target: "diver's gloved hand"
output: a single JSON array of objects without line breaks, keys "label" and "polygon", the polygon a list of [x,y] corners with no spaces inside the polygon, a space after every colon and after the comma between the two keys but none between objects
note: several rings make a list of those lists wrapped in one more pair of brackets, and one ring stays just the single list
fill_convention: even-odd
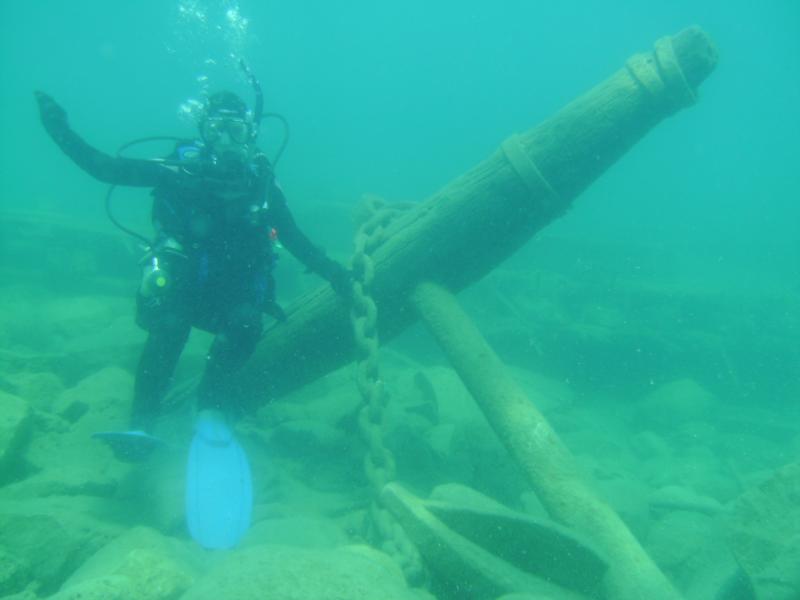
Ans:
[{"label": "diver's gloved hand", "polygon": [[68,127],[67,116],[66,112],[52,97],[45,93],[40,91],[34,92],[39,108],[41,121],[49,133],[61,131]]},{"label": "diver's gloved hand", "polygon": [[288,317],[282,307],[273,299],[266,302],[263,310],[267,314],[272,317],[279,322],[286,322]]},{"label": "diver's gloved hand", "polygon": [[353,292],[352,288],[353,282],[353,277],[352,272],[347,269],[338,262],[331,260],[327,266],[326,271],[323,275],[328,281],[336,293],[343,298],[348,299],[352,298]]}]

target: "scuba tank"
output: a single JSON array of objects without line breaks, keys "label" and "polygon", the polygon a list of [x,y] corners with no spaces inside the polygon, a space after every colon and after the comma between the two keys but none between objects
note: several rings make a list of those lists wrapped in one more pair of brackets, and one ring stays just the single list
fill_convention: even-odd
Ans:
[{"label": "scuba tank", "polygon": [[142,277],[139,291],[144,298],[156,298],[163,295],[174,286],[177,273],[181,270],[179,264],[176,269],[176,262],[186,260],[186,256],[182,251],[181,245],[174,239],[168,238],[155,249],[151,249],[142,260]]},{"label": "scuba tank", "polygon": [[143,271],[143,274],[140,286],[140,292],[142,296],[148,298],[162,295],[166,290],[170,280],[165,271],[161,266],[157,255],[147,256]]}]

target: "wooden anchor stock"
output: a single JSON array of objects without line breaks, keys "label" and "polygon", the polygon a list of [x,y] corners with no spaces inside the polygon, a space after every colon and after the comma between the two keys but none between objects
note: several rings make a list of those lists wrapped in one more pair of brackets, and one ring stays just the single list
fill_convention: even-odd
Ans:
[{"label": "wooden anchor stock", "polygon": [[[717,59],[715,45],[699,27],[690,27],[673,36],[659,39],[653,52],[633,55],[620,70],[534,128],[506,140],[494,154],[388,225],[384,242],[371,251],[376,273],[370,290],[379,308],[379,331],[382,341],[388,340],[414,322],[417,316],[408,305],[408,296],[420,281],[436,281],[455,293],[480,279],[571,206],[573,200],[661,120],[696,101],[696,88],[714,69]],[[269,329],[238,378],[237,387],[249,401],[261,402],[306,384],[354,359],[355,349],[347,307],[327,285],[298,298],[287,308],[288,320]],[[485,243],[486,231],[491,231],[491,243]]]}]

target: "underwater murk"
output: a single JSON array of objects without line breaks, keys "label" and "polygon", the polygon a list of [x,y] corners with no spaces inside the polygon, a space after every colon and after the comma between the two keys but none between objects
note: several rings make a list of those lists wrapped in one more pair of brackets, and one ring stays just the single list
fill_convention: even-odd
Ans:
[{"label": "underwater murk", "polygon": [[[164,600],[531,600],[582,599],[797,600],[800,594],[800,176],[796,161],[800,122],[800,7],[794,2],[559,3],[350,3],[202,0],[87,2],[2,3],[2,138],[0,148],[0,599]],[[146,421],[130,423],[133,399],[149,384],[158,402]],[[159,318],[179,294],[191,315],[174,347],[175,321]],[[246,299],[251,311],[219,311]]]}]

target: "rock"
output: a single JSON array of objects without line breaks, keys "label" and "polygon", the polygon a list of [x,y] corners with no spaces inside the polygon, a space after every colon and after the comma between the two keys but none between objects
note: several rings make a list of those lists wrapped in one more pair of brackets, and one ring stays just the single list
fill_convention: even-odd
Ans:
[{"label": "rock", "polygon": [[517,593],[510,594],[506,594],[496,599],[498,600],[558,600],[557,596],[537,594]]},{"label": "rock", "polygon": [[595,485],[600,490],[601,495],[621,518],[636,536],[640,539],[644,538],[651,524],[647,499],[650,489],[637,479],[632,477],[616,477],[611,479],[596,480]]},{"label": "rock", "polygon": [[213,598],[229,598],[237,600],[261,600],[266,597],[276,600],[414,600],[419,597],[407,588],[399,571],[381,559],[372,559],[376,551],[369,549],[352,549],[344,547],[333,550],[318,550],[262,545],[231,552],[179,600],[207,600]]},{"label": "rock", "polygon": [[692,421],[702,420],[707,417],[715,402],[714,396],[692,379],[679,379],[663,385],[645,397],[638,407],[638,415],[643,424],[655,430],[672,430],[682,424]]},{"label": "rock", "polygon": [[[739,483],[732,475],[729,469],[711,449],[700,445],[682,448],[672,460],[664,461],[658,465],[654,464],[648,465],[648,482],[656,488],[674,485],[693,490],[697,493],[715,499],[720,502],[725,503],[735,497],[739,489]],[[660,472],[653,469],[657,467]]]},{"label": "rock", "polygon": [[695,512],[709,516],[715,515],[723,511],[723,506],[713,498],[698,494],[692,490],[679,486],[672,485],[660,488],[651,494],[648,501],[651,511],[678,511]]},{"label": "rock", "polygon": [[38,372],[22,371],[9,373],[5,376],[5,380],[13,387],[14,394],[30,402],[32,407],[41,411],[49,411],[54,401],[64,390],[64,384],[56,374],[49,372]]},{"label": "rock", "polygon": [[426,443],[436,455],[440,459],[444,459],[448,460],[456,457],[451,457],[451,449],[457,425],[451,423],[436,425],[432,427],[425,432]]},{"label": "rock", "polygon": [[742,473],[767,469],[771,470],[786,463],[787,458],[784,447],[771,439],[756,435],[746,433],[720,434],[719,443],[720,454],[725,455]]},{"label": "rock", "polygon": [[119,534],[118,528],[95,519],[91,515],[101,511],[107,514],[109,507],[91,499],[78,497],[74,498],[50,498],[45,500],[5,501],[0,502],[0,549],[13,555],[32,580],[40,585],[39,594],[45,594],[54,592],[67,577],[97,550]]},{"label": "rock", "polygon": [[[120,510],[135,515],[135,524],[146,524],[160,531],[169,532],[185,532],[185,500],[186,454],[189,442],[182,445],[177,444],[173,447],[166,445],[155,450],[147,462],[128,465],[123,465],[125,469],[119,479],[117,491],[114,498]],[[116,466],[119,461],[115,461],[111,464]]]},{"label": "rock", "polygon": [[[696,563],[693,575],[687,576],[688,583],[681,587],[686,590],[686,600],[758,600],[752,582],[746,574],[739,566],[732,554],[727,548],[716,545],[712,547],[707,543],[704,551],[690,562]],[[718,544],[718,540],[714,540],[714,544]]]},{"label": "rock", "polygon": [[[80,357],[84,367],[95,371],[109,365],[120,365],[133,369],[141,352],[146,333],[137,326],[133,317],[133,308],[126,303],[115,312],[119,315],[101,325],[95,329],[91,329],[77,336],[66,338],[62,347],[64,352]],[[195,341],[193,338],[186,346],[188,356],[194,356]]]},{"label": "rock", "polygon": [[606,415],[596,415],[585,420],[592,423],[591,427],[572,431],[562,436],[564,443],[576,457],[577,461],[586,467],[595,479],[614,479],[627,477],[636,467],[637,463],[624,441],[629,432],[617,422],[610,421]]},{"label": "rock", "polygon": [[[430,427],[424,434],[424,444],[430,454],[425,453],[425,458],[435,460],[436,464],[436,476],[432,482],[429,473],[426,488],[439,482],[451,480],[474,483],[475,471],[470,451],[462,447],[464,443],[464,429],[468,425],[449,422]],[[480,440],[487,439],[482,433]],[[413,464],[408,466],[413,468]]]},{"label": "rock", "polygon": [[40,318],[51,326],[51,335],[67,340],[73,339],[81,335],[91,333],[102,329],[114,320],[116,311],[114,310],[115,306],[121,308],[119,299],[94,296],[78,296],[68,297],[62,296],[45,303],[42,307]]},{"label": "rock", "polygon": [[86,374],[86,369],[81,357],[64,353],[49,353],[45,354],[40,352],[35,353],[18,351],[13,351],[0,347],[0,372],[6,380],[7,385],[3,386],[6,391],[16,389],[14,384],[8,381],[9,374],[26,372],[45,373],[53,373],[62,381],[76,381],[75,373],[81,373],[78,379]]},{"label": "rock", "polygon": [[671,449],[664,439],[657,434],[651,431],[642,431],[632,436],[630,440],[631,449],[637,457],[642,460],[649,460],[665,458],[671,456]]},{"label": "rock", "polygon": [[84,563],[63,585],[61,590],[53,598],[57,600],[76,600],[86,598],[120,598],[126,600],[176,600],[191,586],[197,574],[201,572],[204,559],[202,552],[190,545],[162,535],[151,529],[138,526],[106,545]]},{"label": "rock", "polygon": [[31,293],[28,289],[20,287],[4,287],[0,310],[0,341],[2,341],[2,348],[19,352],[24,352],[34,349],[41,350],[48,342],[46,332],[47,326],[37,314],[36,307],[42,297]]},{"label": "rock", "polygon": [[37,595],[34,590],[36,586],[32,584],[29,587],[22,591],[2,597],[3,600],[40,600],[40,596]]},{"label": "rock", "polygon": [[466,389],[461,380],[454,370],[448,367],[434,367],[423,369],[425,377],[436,396],[438,423],[461,423],[484,419],[483,415],[472,397]]},{"label": "rock", "polygon": [[73,424],[81,420],[87,421],[82,429],[89,425],[94,431],[123,426],[127,423],[133,389],[133,378],[130,373],[118,367],[107,367],[83,379],[75,386],[65,391],[55,402],[54,411]]},{"label": "rock", "polygon": [[457,480],[482,491],[501,501],[509,504],[513,502],[525,491],[529,490],[529,486],[517,463],[510,458],[507,450],[501,443],[484,418],[468,422],[460,422],[453,434],[450,454],[446,459],[444,465],[444,476],[438,480]]},{"label": "rock", "polygon": [[728,538],[729,544],[740,565],[754,583],[758,597],[782,600],[800,597],[800,462],[795,462],[774,471],[771,477],[756,487],[748,490],[734,502],[732,512],[728,520]]},{"label": "rock", "polygon": [[409,414],[405,418],[393,419],[394,422],[386,427],[383,440],[386,447],[393,455],[395,459],[397,478],[407,483],[416,489],[428,489],[438,481],[441,481],[442,470],[445,466],[445,462],[437,451],[428,443],[427,434],[432,428],[429,422],[421,416],[414,414]]},{"label": "rock", "polygon": [[19,397],[0,391],[0,484],[8,473],[12,472],[19,462],[19,455],[30,431],[32,421],[29,403]]},{"label": "rock", "polygon": [[97,475],[102,481],[108,475],[118,479],[127,470],[126,465],[116,460],[108,447],[92,437],[92,433],[122,428],[128,423],[133,381],[131,376],[127,371],[114,367],[110,367],[95,373],[64,392],[54,403],[54,409],[61,417],[53,416],[45,420],[37,419],[38,430],[25,452],[24,457],[29,464],[41,471],[63,470],[73,472],[72,481],[81,472],[86,474],[87,479],[96,481]]},{"label": "rock", "polygon": [[262,520],[252,526],[241,543],[241,547],[246,547],[262,545],[277,545],[290,547],[311,548],[333,548],[347,544],[347,536],[331,521],[319,518],[299,517],[288,517]]},{"label": "rock", "polygon": [[786,542],[786,547],[776,559],[758,575],[755,583],[760,593],[760,598],[769,598],[775,600],[796,600],[800,595],[800,536],[795,536]]},{"label": "rock", "polygon": [[695,512],[673,511],[651,525],[648,535],[646,546],[649,553],[660,567],[673,574],[681,572],[681,568],[705,545],[711,540],[717,540],[717,547],[725,546],[718,527],[713,520],[707,516]]},{"label": "rock", "polygon": [[118,479],[110,474],[94,470],[81,465],[74,465],[40,472],[4,488],[2,494],[2,498],[21,500],[28,498],[40,498],[52,496],[88,496],[109,497],[113,496],[118,486]]},{"label": "rock", "polygon": [[256,411],[261,425],[273,427],[287,421],[298,420],[312,420],[332,426],[336,426],[348,419],[352,419],[361,406],[361,398],[355,390],[350,369],[340,369],[310,383],[278,400],[258,407]]},{"label": "rock", "polygon": [[405,386],[398,399],[402,405],[403,412],[412,413],[423,418],[430,425],[434,425],[439,423],[439,404],[437,395],[434,387],[431,381],[421,368],[415,372],[412,379],[413,383],[409,386]]},{"label": "rock", "polygon": [[697,478],[691,485],[702,495],[712,498],[723,504],[727,504],[737,497],[742,488],[741,481],[737,478],[729,471],[725,472],[712,472],[704,479]]},{"label": "rock", "polygon": [[789,444],[794,436],[800,436],[800,414],[797,403],[788,403],[785,411],[768,406],[759,406],[749,403],[739,406],[726,406],[725,411],[715,417],[714,423],[720,432],[731,434],[743,434],[754,435],[780,445]]},{"label": "rock", "polygon": [[24,589],[30,580],[30,575],[26,566],[8,549],[0,548],[0,598],[5,598],[9,595]]},{"label": "rock", "polygon": [[53,433],[62,434],[68,432],[70,428],[70,423],[57,415],[48,412],[34,411],[33,415],[34,421],[34,430],[33,435],[36,436]]},{"label": "rock", "polygon": [[674,434],[671,438],[672,443],[677,447],[691,446],[696,445],[704,445],[709,446],[716,445],[718,433],[715,424],[707,421],[686,421],[677,427]]},{"label": "rock", "polygon": [[[371,489],[365,486],[361,488],[354,489],[352,485],[353,477],[343,477],[339,471],[329,477],[339,476],[340,481],[339,490],[321,489],[319,481],[308,481],[295,477],[287,470],[282,470],[275,481],[273,495],[290,506],[292,510],[285,510],[281,516],[290,516],[294,514],[314,514],[335,517],[358,510],[369,504],[371,497]],[[257,504],[253,512],[273,514],[275,511]]]},{"label": "rock", "polygon": [[280,424],[273,430],[271,440],[277,448],[292,456],[315,454],[329,454],[337,455],[347,453],[350,447],[350,442],[342,431],[317,420],[306,419],[286,421]]},{"label": "rock", "polygon": [[90,480],[98,476],[103,477],[107,474],[119,475],[126,467],[114,459],[109,449],[102,446],[97,440],[93,440],[88,434],[74,434],[68,431],[64,433],[51,433],[35,435],[24,453],[25,460],[38,472],[44,473],[32,486],[44,490],[50,488],[50,482],[41,487],[43,477],[50,479],[52,472],[54,480],[60,479],[62,471],[68,480],[72,480],[71,487],[75,482],[77,477],[84,475]]},{"label": "rock", "polygon": [[671,456],[663,456],[659,457],[655,457],[642,461],[639,468],[637,477],[652,489],[656,489],[662,487],[679,483],[672,473],[676,460]]},{"label": "rock", "polygon": [[129,583],[126,578],[117,576],[118,577],[105,577],[94,580],[87,581],[64,590],[54,595],[49,597],[49,600],[129,600],[129,597],[125,594],[129,593]]}]

